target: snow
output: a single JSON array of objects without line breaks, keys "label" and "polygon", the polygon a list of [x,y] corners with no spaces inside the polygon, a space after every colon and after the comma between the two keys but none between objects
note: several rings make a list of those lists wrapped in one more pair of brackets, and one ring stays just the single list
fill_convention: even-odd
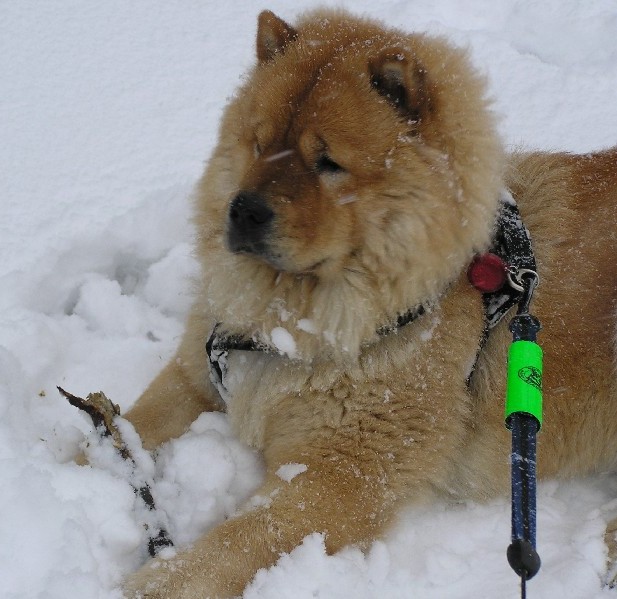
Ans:
[{"label": "snow", "polygon": [[310,319],[299,319],[296,325],[298,329],[312,334],[316,334],[317,330],[314,322]]},{"label": "snow", "polygon": [[[80,396],[101,389],[126,411],[174,352],[190,302],[191,278],[195,273],[188,198],[214,143],[222,107],[252,62],[257,7],[247,0],[234,3],[52,0],[4,1],[0,7],[0,180],[3,216],[0,228],[0,596],[4,599],[118,599],[118,583],[146,559],[141,507],[128,482],[110,466],[100,447],[101,467],[81,467],[72,462],[90,425],[56,393],[57,384]],[[341,1],[336,4],[372,15],[400,28],[430,31],[469,47],[478,66],[487,73],[504,139],[513,146],[585,152],[617,143],[617,7],[613,0],[502,0]],[[270,570],[260,571],[243,596],[247,598],[310,597],[406,598],[518,597],[517,579],[504,559],[509,537],[509,507],[507,497],[486,504],[436,505],[405,510],[391,532],[364,552],[352,547],[327,557],[320,534],[312,535]],[[259,483],[263,472],[260,457],[234,440],[224,416],[205,413],[184,436],[162,449],[155,466],[144,453],[139,462],[153,478],[153,493],[177,544],[187,544],[204,530],[234,512]],[[528,587],[529,597],[596,598],[613,596],[602,584],[605,556],[602,538],[605,522],[617,513],[617,483],[612,476],[600,475],[583,481],[543,482],[538,489],[538,547],[544,566]],[[268,7],[287,19],[318,2],[272,0]]]},{"label": "snow", "polygon": [[278,477],[287,482],[291,482],[296,476],[302,473],[307,471],[307,466],[305,464],[291,463],[280,465],[280,468],[275,472]]},{"label": "snow", "polygon": [[292,335],[284,327],[276,327],[272,329],[270,336],[272,343],[279,352],[292,358],[297,357],[297,349],[295,341]]}]

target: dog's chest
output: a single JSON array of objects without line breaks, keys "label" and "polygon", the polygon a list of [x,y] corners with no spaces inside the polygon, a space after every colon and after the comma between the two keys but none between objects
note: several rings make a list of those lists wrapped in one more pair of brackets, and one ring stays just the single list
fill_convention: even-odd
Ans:
[{"label": "dog's chest", "polygon": [[307,377],[302,368],[280,355],[259,351],[231,350],[219,357],[219,369],[214,372],[211,366],[211,377],[226,405],[226,410],[232,427],[236,435],[248,444],[259,449],[263,448],[264,433],[268,414],[281,397],[293,395],[299,396]]}]

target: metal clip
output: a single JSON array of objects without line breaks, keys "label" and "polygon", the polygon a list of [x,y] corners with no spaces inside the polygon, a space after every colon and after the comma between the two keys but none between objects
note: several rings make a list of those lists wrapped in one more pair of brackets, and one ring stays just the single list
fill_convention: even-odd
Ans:
[{"label": "metal clip", "polygon": [[507,278],[510,286],[517,291],[524,292],[525,288],[523,280],[523,276],[528,276],[535,280],[534,289],[539,283],[539,276],[536,271],[524,268],[519,268],[515,266],[507,266]]},{"label": "metal clip", "polygon": [[539,277],[536,271],[530,269],[520,268],[509,266],[507,272],[508,282],[514,289],[522,294],[519,300],[517,314],[528,314],[531,301],[534,292],[539,283]]}]

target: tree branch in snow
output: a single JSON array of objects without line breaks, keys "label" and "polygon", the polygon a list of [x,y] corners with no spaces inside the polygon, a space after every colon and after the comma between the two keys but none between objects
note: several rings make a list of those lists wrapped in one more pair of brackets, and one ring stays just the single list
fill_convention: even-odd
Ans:
[{"label": "tree branch in snow", "polygon": [[91,393],[84,399],[71,394],[66,391],[61,387],[57,387],[60,394],[66,398],[71,405],[87,413],[92,420],[95,427],[103,437],[111,437],[114,448],[118,451],[123,459],[129,460],[134,463],[133,457],[122,439],[120,432],[113,421],[115,417],[120,415],[120,409],[118,405],[110,401],[103,392]]},{"label": "tree branch in snow", "polygon": [[[96,429],[102,437],[110,437],[114,448],[124,460],[129,462],[134,471],[137,465],[119,430],[113,420],[120,415],[120,407],[109,400],[103,392],[91,393],[84,399],[70,393],[58,386],[59,393],[68,400],[71,405],[87,413],[90,417]],[[150,535],[148,541],[149,554],[153,557],[163,548],[174,546],[166,530],[162,526],[155,535]],[[150,511],[157,511],[149,484],[144,483],[137,486],[131,483],[135,492],[139,496]],[[146,525],[147,530],[151,529]]]}]

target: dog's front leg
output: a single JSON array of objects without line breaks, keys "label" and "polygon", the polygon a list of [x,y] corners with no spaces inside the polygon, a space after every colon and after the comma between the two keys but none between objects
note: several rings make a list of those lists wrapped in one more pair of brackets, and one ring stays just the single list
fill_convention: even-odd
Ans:
[{"label": "dog's front leg", "polygon": [[[156,559],[147,564],[126,582],[125,591],[128,597],[179,599],[235,596],[240,594],[259,568],[271,566],[284,553],[292,550],[307,535],[315,531],[324,533],[328,550],[334,552],[346,544],[371,539],[390,516],[393,497],[388,495],[383,479],[384,473],[377,459],[359,460],[348,455],[350,449],[331,441],[332,446],[319,450],[315,445],[306,451],[292,451],[268,475],[265,483],[246,511],[218,526],[186,550],[169,560]],[[277,469],[283,464],[292,464],[286,471]]]},{"label": "dog's front leg", "polygon": [[195,419],[204,411],[220,410],[222,405],[215,390],[209,380],[205,362],[205,341],[213,325],[203,316],[204,310],[200,305],[196,304],[190,313],[184,336],[175,356],[151,383],[129,412],[124,415],[133,425],[140,436],[144,447],[149,450],[153,450],[163,443],[184,433]]},{"label": "dog's front leg", "polygon": [[[295,428],[295,434],[289,434],[296,418],[289,418],[282,426],[288,434],[279,437],[267,449],[268,474],[265,483],[244,512],[213,529],[191,547],[166,561],[158,559],[146,565],[128,580],[125,587],[128,597],[163,599],[223,598],[239,595],[258,570],[274,564],[282,553],[290,552],[307,535],[314,532],[324,533],[328,552],[334,552],[346,545],[373,540],[392,518],[397,501],[406,496],[425,497],[444,475],[462,426],[459,409],[453,407],[452,394],[448,392],[448,403],[440,402],[438,415],[433,402],[405,400],[398,407],[393,398],[378,414],[365,411],[355,402],[356,410],[343,411],[338,427],[323,426],[316,432],[302,434],[300,423]],[[288,401],[301,413],[316,408],[295,398]],[[389,397],[385,389],[379,395]]]}]

